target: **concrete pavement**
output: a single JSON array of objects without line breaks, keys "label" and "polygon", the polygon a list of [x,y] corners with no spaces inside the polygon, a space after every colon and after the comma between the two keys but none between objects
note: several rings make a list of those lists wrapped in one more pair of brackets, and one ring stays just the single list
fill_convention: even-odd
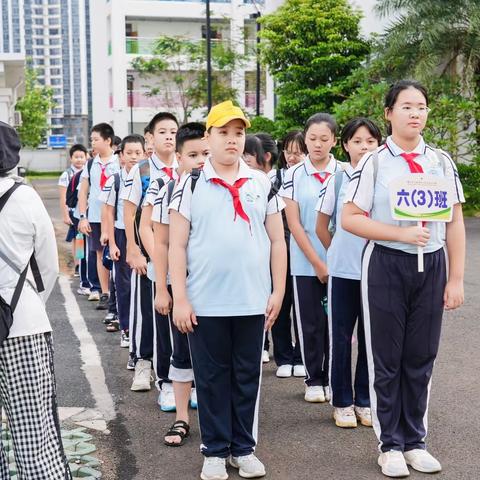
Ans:
[{"label": "concrete pavement", "polygon": [[[361,427],[354,430],[342,430],[335,427],[331,418],[333,408],[325,404],[308,404],[303,401],[303,382],[298,379],[276,379],[274,364],[265,365],[262,386],[258,456],[267,465],[267,480],[285,480],[319,478],[350,480],[383,478],[376,464],[376,440],[372,429]],[[99,352],[106,385],[115,405],[116,417],[108,423],[109,434],[94,432],[98,449],[96,456],[104,462],[102,470],[105,479],[134,480],[198,479],[202,461],[196,413],[191,411],[192,436],[181,449],[163,447],[163,435],[174,420],[174,415],[162,413],[156,404],[157,392],[136,393],[129,390],[133,373],[126,370],[128,351],[119,348],[119,335],[107,333],[101,321],[103,317],[86,299],[74,294],[87,328]],[[441,348],[434,373],[429,416],[429,448],[442,462],[444,471],[434,477],[449,480],[475,480],[480,478],[480,459],[478,454],[480,418],[476,416],[480,394],[478,381],[480,368],[478,314],[480,294],[480,219],[467,219],[468,245],[465,304],[459,311],[445,314]],[[81,355],[81,343],[68,319],[65,297],[57,286],[48,305],[54,329],[59,404],[63,407],[96,408],[96,403]],[[56,190],[52,181],[38,181],[34,183],[44,199],[58,231],[62,235]],[[411,473],[411,479],[429,478],[419,473]],[[77,287],[77,281],[69,278],[73,292]],[[236,472],[231,471],[230,479],[239,478]],[[65,275],[68,267],[65,261],[63,270]],[[61,252],[69,251],[60,244]]]}]

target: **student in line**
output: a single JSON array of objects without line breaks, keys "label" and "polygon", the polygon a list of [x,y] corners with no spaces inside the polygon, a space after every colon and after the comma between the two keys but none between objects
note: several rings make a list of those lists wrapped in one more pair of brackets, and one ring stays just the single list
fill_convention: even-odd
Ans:
[{"label": "student in line", "polygon": [[[0,403],[4,408],[12,438],[13,452],[18,478],[31,479],[68,480],[72,478],[62,444],[56,394],[51,327],[47,314],[45,304],[56,283],[58,272],[58,256],[53,225],[41,199],[34,189],[24,184],[22,179],[16,175],[21,145],[15,130],[7,124],[0,122],[0,236],[0,295],[2,306],[2,320],[7,307],[12,309],[13,322],[5,338],[0,340]],[[0,441],[0,479],[11,478],[10,457]]]},{"label": "student in line", "polygon": [[[425,473],[434,473],[441,470],[441,465],[426,449],[428,403],[434,362],[438,351],[443,311],[460,307],[464,298],[463,284],[465,249],[465,233],[461,204],[464,200],[462,187],[455,164],[446,153],[424,143],[422,132],[426,126],[429,109],[427,92],[422,85],[414,81],[399,81],[391,87],[385,98],[385,116],[389,124],[391,134],[382,147],[362,159],[353,175],[346,194],[342,218],[343,229],[369,240],[362,261],[362,294],[373,425],[379,441],[380,454],[378,461],[384,475],[391,477],[409,476],[408,466]],[[418,226],[414,222],[393,220],[391,215],[388,184],[397,178],[421,173],[446,178],[450,183],[453,200],[453,219],[450,223],[436,222]],[[424,251],[424,272],[418,272],[417,249],[420,245]],[[449,264],[447,269],[445,247],[448,254]]]},{"label": "student in line", "polygon": [[[190,400],[192,407],[196,407],[196,391],[192,390],[193,372],[187,335],[181,332],[171,322],[172,348],[171,363],[167,377],[172,381],[175,398],[176,412],[176,420],[167,433],[164,440],[165,446],[181,446],[189,435],[190,428],[188,408]],[[160,314],[165,316],[170,315],[172,304],[171,289],[168,274],[169,219],[168,210],[168,204],[173,192],[173,187],[170,183],[162,187],[155,200],[152,215],[152,219],[154,231],[154,253],[152,257],[155,266],[156,280],[155,308]],[[179,176],[190,173],[194,169],[201,169],[210,153],[208,144],[205,138],[205,128],[203,124],[193,122],[181,126],[177,132],[176,139],[177,160],[179,165],[177,172]]]},{"label": "student in line", "polygon": [[65,241],[72,244],[72,254],[74,261],[74,276],[79,278],[81,269],[80,264],[82,262],[82,273],[86,276],[86,267],[85,260],[79,261],[76,257],[76,240],[78,221],[73,215],[73,210],[69,208],[66,202],[66,195],[69,184],[74,175],[82,170],[87,160],[87,150],[82,144],[75,144],[70,148],[69,153],[70,165],[61,175],[58,182],[59,194],[59,202],[63,217],[63,222],[69,227]]},{"label": "student in line", "polygon": [[290,168],[286,172],[280,194],[285,200],[287,221],[291,234],[290,245],[291,272],[293,279],[293,291],[302,357],[306,372],[305,401],[310,402],[324,402],[330,400],[328,372],[328,331],[326,305],[328,272],[326,264],[326,251],[315,233],[316,219],[315,207],[321,190],[325,182],[338,168],[337,162],[330,152],[336,143],[336,134],[337,126],[334,118],[330,114],[318,113],[308,119],[304,130],[305,142],[308,154],[304,161]]},{"label": "student in line", "polygon": [[[342,148],[349,162],[342,165],[335,175],[329,178],[322,189],[316,208],[318,213],[316,231],[319,238],[327,251],[327,265],[329,272],[328,295],[329,302],[330,368],[331,402],[334,407],[334,419],[337,427],[352,428],[357,427],[357,418],[364,426],[372,426],[371,421],[367,364],[361,303],[360,281],[362,252],[365,246],[365,240],[343,230],[341,224],[341,216],[345,194],[352,175],[360,160],[368,152],[374,150],[381,144],[382,137],[379,128],[371,121],[365,118],[356,118],[347,122],[342,131],[340,139]],[[354,329],[357,323],[358,352],[355,376],[355,399],[352,387],[352,341]]]},{"label": "student in line", "polygon": [[280,212],[284,204],[272,191],[272,186],[264,174],[248,167],[241,158],[244,150],[245,130],[250,124],[241,109],[226,101],[212,108],[207,118],[207,138],[211,153],[196,181],[189,175],[185,175],[175,190],[170,205],[170,236],[169,261],[173,294],[173,317],[175,325],[184,333],[188,332],[199,407],[199,420],[202,442],[201,450],[205,457],[201,476],[202,480],[227,479],[226,460],[239,471],[240,476],[250,478],[265,476],[265,467],[253,454],[257,441],[257,421],[264,331],[270,329],[281,307],[286,271],[286,251]]},{"label": "student in line", "polygon": [[[282,214],[288,259],[285,294],[279,315],[272,329],[273,347],[274,358],[277,365],[276,377],[281,378],[288,378],[292,376],[292,370],[294,376],[304,378],[306,374],[302,361],[292,290],[292,279],[290,269],[290,254],[289,250],[290,238],[290,233],[284,209]],[[282,185],[286,170],[302,161],[308,152],[305,144],[303,132],[295,130],[287,133],[282,142],[282,149],[279,155],[277,168],[270,171],[268,175],[275,189],[279,191]],[[292,338],[292,322],[295,339]]]},{"label": "student in line", "polygon": [[[173,114],[166,112],[159,112],[151,120],[148,125],[146,136],[148,140],[153,142],[155,151],[148,160],[140,162],[131,169],[125,182],[125,188],[121,193],[120,197],[124,202],[124,213],[125,231],[127,243],[127,262],[133,270],[131,291],[132,298],[131,302],[138,306],[130,316],[129,328],[130,336],[130,358],[127,368],[136,370],[131,389],[135,391],[146,391],[151,389],[152,361],[154,350],[154,288],[152,280],[147,276],[147,269],[149,258],[147,250],[149,238],[141,239],[139,233],[141,213],[143,203],[151,211],[155,196],[158,191],[155,186],[159,177],[166,183],[175,177],[177,165],[175,157],[175,137],[178,127],[178,122]],[[168,402],[174,409],[174,399],[172,385],[165,387],[163,395],[167,395]],[[146,203],[147,189],[151,192]],[[162,389],[159,395],[159,402],[162,400]],[[164,323],[168,325],[168,318]]]},{"label": "student in line", "polygon": [[113,277],[117,293],[118,329],[114,323],[107,326],[107,331],[114,331],[121,330],[120,347],[129,348],[129,323],[131,291],[131,282],[132,272],[126,260],[126,247],[125,224],[123,214],[123,206],[122,193],[125,188],[125,181],[132,168],[145,157],[144,140],[141,135],[129,135],[124,138],[120,146],[120,158],[124,165],[120,171],[108,179],[103,190],[101,199],[105,204],[106,225],[110,255],[114,263],[113,268]]},{"label": "student in line", "polygon": [[97,272],[101,289],[101,295],[97,293],[99,302],[96,308],[100,310],[107,310],[109,302],[109,270],[104,267],[102,259],[103,247],[100,240],[101,234],[101,211],[102,203],[99,197],[108,177],[119,171],[120,167],[117,158],[112,149],[114,134],[113,128],[108,123],[101,123],[94,126],[91,131],[91,143],[97,154],[90,165],[85,165],[81,177],[78,198],[79,220],[78,230],[87,236],[87,242],[90,255],[96,256]]}]

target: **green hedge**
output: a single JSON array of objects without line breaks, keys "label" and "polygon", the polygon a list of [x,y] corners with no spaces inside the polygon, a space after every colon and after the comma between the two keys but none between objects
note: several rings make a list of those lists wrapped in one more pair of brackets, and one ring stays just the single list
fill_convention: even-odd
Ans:
[{"label": "green hedge", "polygon": [[466,202],[464,211],[468,214],[472,214],[480,211],[480,165],[472,164],[457,164],[460,178],[463,186]]}]

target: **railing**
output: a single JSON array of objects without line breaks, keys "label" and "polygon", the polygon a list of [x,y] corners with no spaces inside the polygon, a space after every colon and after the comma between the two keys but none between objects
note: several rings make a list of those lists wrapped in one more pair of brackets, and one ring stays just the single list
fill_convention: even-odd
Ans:
[{"label": "railing", "polygon": [[[149,37],[126,37],[126,54],[133,54],[148,55],[153,54],[157,40],[157,38]],[[231,41],[228,39],[211,39],[212,44],[222,44],[226,47],[231,45]],[[205,42],[207,40],[198,38],[194,39],[187,39],[186,37],[185,41],[197,43]],[[248,40],[245,44],[252,41]],[[249,46],[248,48],[253,48]]]}]

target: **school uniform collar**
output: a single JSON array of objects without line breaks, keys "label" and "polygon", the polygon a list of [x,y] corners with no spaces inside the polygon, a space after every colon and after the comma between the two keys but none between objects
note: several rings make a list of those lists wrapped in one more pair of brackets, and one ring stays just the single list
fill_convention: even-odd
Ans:
[{"label": "school uniform collar", "polygon": [[423,137],[420,137],[420,140],[418,144],[412,152],[406,152],[399,147],[393,140],[390,135],[386,140],[386,145],[390,152],[394,157],[399,156],[403,153],[416,153],[423,156],[426,152],[426,145]]},{"label": "school uniform collar", "polygon": [[117,156],[112,152],[112,154],[110,158],[105,162],[102,162],[102,161],[99,154],[96,155],[93,160],[93,163],[97,163],[103,165],[107,165],[116,161],[117,160]]},{"label": "school uniform collar", "polygon": [[0,177],[0,198],[5,193],[14,185],[15,181],[15,180],[9,177]]},{"label": "school uniform collar", "polygon": [[352,174],[354,173],[355,169],[351,164],[350,162],[346,164],[343,170],[343,171],[348,178],[349,179],[351,179]]},{"label": "school uniform collar", "polygon": [[120,170],[120,178],[123,182],[124,178],[125,180],[127,176],[128,175],[125,167],[122,167]]},{"label": "school uniform collar", "polygon": [[175,171],[178,167],[178,163],[175,157],[171,166],[167,166],[156,154],[155,152],[151,155],[150,159],[157,170],[163,170],[163,168],[173,168]]},{"label": "school uniform collar", "polygon": [[[217,173],[211,163],[210,158],[208,158],[205,163],[202,169],[206,180],[208,181],[214,178],[222,179]],[[237,175],[236,180],[243,178],[252,178],[253,176],[252,171],[244,161],[240,157],[239,162],[239,167]]]},{"label": "school uniform collar", "polygon": [[325,169],[326,170],[321,171],[317,170],[311,161],[309,155],[307,155],[304,162],[304,166],[307,173],[310,176],[317,173],[327,173],[331,174],[335,173],[335,172],[337,168],[337,163],[333,155],[330,154],[330,159]]}]

